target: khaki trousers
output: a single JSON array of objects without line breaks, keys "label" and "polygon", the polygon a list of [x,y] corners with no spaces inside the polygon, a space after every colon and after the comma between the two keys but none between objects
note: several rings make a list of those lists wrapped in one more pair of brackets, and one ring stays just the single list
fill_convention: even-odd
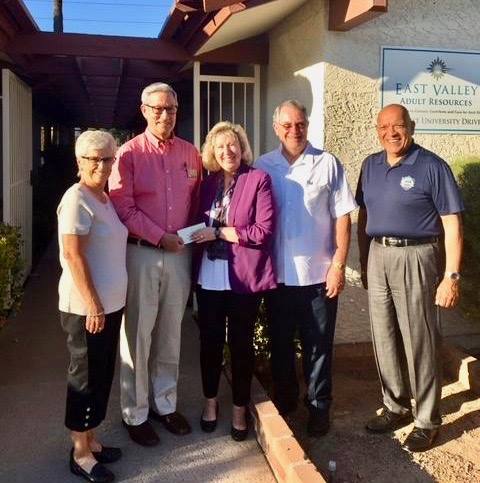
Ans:
[{"label": "khaki trousers", "polygon": [[371,326],[376,362],[382,388],[384,405],[391,411],[398,414],[407,413],[411,408],[411,396],[415,401],[415,407],[413,411],[415,426],[428,429],[438,427],[441,423],[439,406],[441,394],[441,362],[440,358],[441,340],[439,310],[434,303],[436,290],[439,280],[439,248],[437,243],[433,243],[406,247],[385,247],[372,240],[370,247],[368,263],[368,292]]},{"label": "khaki trousers", "polygon": [[190,289],[190,271],[191,257],[188,247],[179,253],[172,253],[159,249],[128,244],[127,249],[127,260],[128,284],[127,301],[120,336],[121,369],[120,374],[122,415],[125,422],[131,425],[138,425],[147,420],[150,407],[162,415],[176,411],[178,373],[181,337],[181,324]]}]

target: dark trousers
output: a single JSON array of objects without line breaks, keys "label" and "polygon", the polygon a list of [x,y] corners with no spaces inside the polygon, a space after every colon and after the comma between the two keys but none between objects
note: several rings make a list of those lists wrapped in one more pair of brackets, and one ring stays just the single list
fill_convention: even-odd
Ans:
[{"label": "dark trousers", "polygon": [[271,347],[271,363],[274,388],[274,399],[281,410],[295,405],[299,395],[299,387],[296,376],[295,365],[295,350],[294,339],[298,329],[302,349],[303,369],[307,392],[305,400],[310,412],[317,415],[328,413],[331,401],[332,381],[331,375],[332,363],[332,353],[338,298],[329,299],[325,295],[325,283],[307,286],[286,286],[282,283],[265,297]]},{"label": "dark trousers", "polygon": [[85,326],[86,317],[74,314],[60,312],[62,329],[67,333],[67,346],[70,356],[70,362],[68,370],[65,424],[70,430],[83,432],[97,427],[105,417],[114,373],[119,333],[123,309],[106,315],[105,326],[101,333],[93,334],[86,331]]},{"label": "dark trousers", "polygon": [[261,297],[257,294],[238,294],[231,291],[215,291],[207,290],[197,287],[197,295],[200,336],[200,356],[203,390],[205,398],[213,398],[217,396],[223,359],[223,351],[228,319],[228,330],[227,339],[231,357],[233,405],[244,406],[248,404],[250,399],[250,389],[254,366],[254,351],[253,344],[254,326],[257,315]]}]

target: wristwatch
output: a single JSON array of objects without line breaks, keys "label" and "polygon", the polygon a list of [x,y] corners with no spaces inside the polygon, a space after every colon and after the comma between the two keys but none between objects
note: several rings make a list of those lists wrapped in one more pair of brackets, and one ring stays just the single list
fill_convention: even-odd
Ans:
[{"label": "wristwatch", "polygon": [[456,281],[460,280],[461,276],[459,272],[452,272],[446,271],[445,274],[445,278],[447,278],[453,281]]},{"label": "wristwatch", "polygon": [[340,271],[346,270],[345,269],[345,264],[338,261],[332,261],[332,266],[336,269]]},{"label": "wristwatch", "polygon": [[216,227],[214,230],[214,234],[216,239],[219,239],[221,234],[221,232],[220,227]]}]

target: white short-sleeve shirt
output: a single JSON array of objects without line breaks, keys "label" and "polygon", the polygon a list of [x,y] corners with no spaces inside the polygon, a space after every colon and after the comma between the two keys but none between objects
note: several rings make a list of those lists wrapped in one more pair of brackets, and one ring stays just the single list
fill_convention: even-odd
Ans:
[{"label": "white short-sleeve shirt", "polygon": [[89,235],[85,248],[85,255],[95,288],[106,313],[110,313],[118,310],[125,306],[127,286],[126,255],[126,244],[128,232],[126,228],[120,221],[110,200],[103,204],[90,192],[88,188],[78,183],[69,188],[65,193],[57,209],[59,246],[60,250],[60,262],[62,269],[59,285],[59,311],[81,315],[87,315],[86,306],[73,280],[71,272],[63,253],[62,234]]},{"label": "white short-sleeve shirt", "polygon": [[336,219],[354,210],[357,206],[349,186],[341,163],[330,153],[314,148],[309,142],[304,152],[291,166],[282,153],[281,147],[260,157],[255,163],[256,167],[265,171],[271,176],[277,213],[277,227],[275,235],[274,254],[277,271],[277,282],[292,286],[306,286],[324,282],[335,251],[334,227]]}]

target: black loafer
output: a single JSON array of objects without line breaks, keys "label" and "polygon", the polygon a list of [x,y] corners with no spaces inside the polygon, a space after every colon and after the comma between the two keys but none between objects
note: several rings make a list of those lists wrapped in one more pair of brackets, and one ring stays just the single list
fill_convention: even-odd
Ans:
[{"label": "black loafer", "polygon": [[93,483],[106,483],[114,481],[115,477],[113,473],[100,463],[94,465],[90,472],[85,471],[74,459],[73,454],[73,447],[70,454],[70,469],[73,474],[80,476],[89,481]]},{"label": "black loafer", "polygon": [[142,446],[150,447],[155,446],[159,444],[160,440],[158,436],[149,421],[146,421],[139,425],[130,425],[122,421],[128,432],[131,439],[136,443]]},{"label": "black loafer", "polygon": [[330,427],[329,414],[321,414],[317,415],[311,414],[308,420],[307,427],[308,436],[319,437],[323,436],[328,433]]},{"label": "black loafer", "polygon": [[376,416],[367,422],[366,427],[367,431],[374,433],[385,433],[396,430],[409,424],[412,422],[413,418],[411,413],[401,414],[394,413],[385,407],[384,407],[381,414]]},{"label": "black loafer", "polygon": [[429,429],[414,427],[410,434],[408,436],[403,444],[403,446],[412,452],[421,452],[430,449],[438,434],[438,429],[434,428],[433,429]]},{"label": "black loafer", "polygon": [[149,412],[149,418],[161,422],[166,429],[170,432],[176,435],[185,435],[191,433],[191,428],[188,422],[183,415],[176,411],[167,415],[160,415],[151,409]]},{"label": "black loafer", "polygon": [[219,410],[219,406],[218,401],[216,401],[215,414],[215,418],[214,420],[210,420],[208,421],[203,419],[203,413],[200,419],[200,426],[203,432],[210,433],[212,432],[216,429]]},{"label": "black loafer", "polygon": [[102,446],[102,450],[98,452],[91,451],[93,455],[98,462],[104,464],[113,463],[119,460],[122,456],[122,452],[120,448]]}]

